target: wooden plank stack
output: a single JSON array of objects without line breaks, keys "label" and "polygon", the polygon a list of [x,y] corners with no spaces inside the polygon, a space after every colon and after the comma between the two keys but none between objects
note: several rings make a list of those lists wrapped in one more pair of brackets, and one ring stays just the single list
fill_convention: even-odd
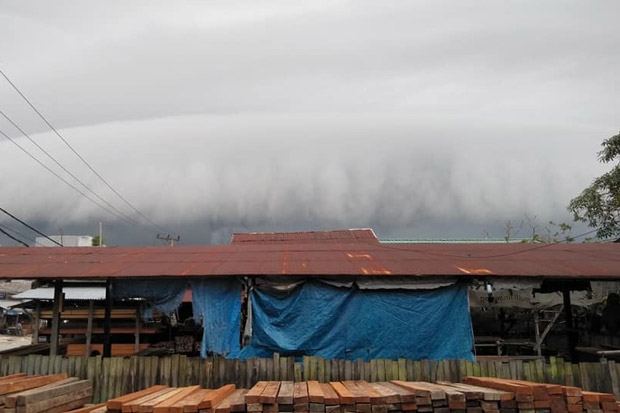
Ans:
[{"label": "wooden plank stack", "polygon": [[502,390],[514,396],[519,413],[598,413],[615,413],[619,411],[618,403],[613,394],[590,392],[574,387],[506,379],[473,377],[466,377],[463,382],[473,385]]},{"label": "wooden plank stack", "polygon": [[61,374],[38,376],[28,376],[24,373],[0,377],[0,412],[9,413],[30,413],[47,412],[54,413],[67,411],[84,406],[89,400],[92,394],[92,387],[89,381],[76,378],[68,378],[66,374]]},{"label": "wooden plank stack", "polygon": [[460,383],[440,382],[434,383],[410,381],[398,381],[371,383],[364,381],[347,381],[324,383],[313,381],[295,383],[260,381],[244,395],[248,413],[272,413],[283,412],[306,413],[371,413],[410,412],[414,411],[432,413],[619,413],[619,404],[611,394],[587,392],[575,387],[493,378],[467,377]]},{"label": "wooden plank stack", "polygon": [[[206,413],[220,413],[245,412],[246,408],[244,398],[246,390],[242,389],[236,389],[234,384],[229,384],[214,390],[200,388],[200,386],[191,386],[178,388],[158,385],[133,393],[109,400],[104,406],[98,406],[87,412],[92,413],[100,413],[107,412],[111,413],[132,412],[173,413],[197,412]],[[86,413],[86,410],[80,410],[79,413]]]}]

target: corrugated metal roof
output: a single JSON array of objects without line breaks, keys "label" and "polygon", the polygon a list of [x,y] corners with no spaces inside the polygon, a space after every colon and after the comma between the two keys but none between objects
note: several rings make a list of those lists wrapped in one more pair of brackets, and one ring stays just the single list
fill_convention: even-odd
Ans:
[{"label": "corrugated metal roof", "polygon": [[372,229],[350,229],[346,230],[313,231],[297,232],[252,233],[234,233],[231,239],[231,244],[288,244],[311,243],[334,243],[357,242],[379,242],[377,237]]},{"label": "corrugated metal roof", "polygon": [[23,303],[21,301],[11,300],[0,300],[0,308],[7,309],[9,309],[16,305]]},{"label": "corrugated metal roof", "polygon": [[620,245],[612,243],[552,244],[412,244],[387,245],[376,243],[310,243],[306,244],[290,244],[154,247],[32,248],[0,247],[0,278],[18,279],[55,278],[78,279],[116,277],[176,277],[254,275],[324,275],[465,276],[584,277],[606,279],[620,279]]},{"label": "corrugated metal roof", "polygon": [[[66,300],[105,300],[106,291],[105,287],[63,287],[63,291]],[[14,298],[32,300],[36,299],[43,300],[53,300],[54,296],[54,289],[44,287],[25,291],[14,296]]]}]

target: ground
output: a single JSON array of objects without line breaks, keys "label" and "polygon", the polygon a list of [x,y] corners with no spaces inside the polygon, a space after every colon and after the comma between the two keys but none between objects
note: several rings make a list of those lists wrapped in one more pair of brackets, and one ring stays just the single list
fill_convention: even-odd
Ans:
[{"label": "ground", "polygon": [[31,336],[1,335],[0,336],[0,351],[8,350],[9,349],[26,345],[31,344]]}]

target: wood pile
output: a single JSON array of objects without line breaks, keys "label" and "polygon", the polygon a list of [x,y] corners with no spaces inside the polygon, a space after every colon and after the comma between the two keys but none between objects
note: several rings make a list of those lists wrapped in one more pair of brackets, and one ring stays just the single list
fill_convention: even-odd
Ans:
[{"label": "wood pile", "polygon": [[[94,408],[88,412],[97,413],[107,412],[111,413],[132,412],[173,413],[197,412],[212,413],[222,413],[241,412],[245,411],[244,395],[247,390],[241,389],[236,389],[234,384],[229,384],[214,390],[200,388],[200,386],[193,386],[176,388],[161,385],[153,386],[147,389],[109,400],[105,405]],[[86,410],[80,410],[81,413],[87,412]]]},{"label": "wood pile", "polygon": [[325,383],[314,381],[296,383],[290,382],[259,382],[245,394],[246,409],[248,413],[272,413],[285,412],[308,413],[379,413],[416,411],[421,412],[452,413],[619,413],[619,404],[611,394],[588,392],[574,387],[492,378],[467,377],[460,383],[441,382],[435,383],[398,381],[371,383],[364,381],[348,381]]},{"label": "wood pile", "polygon": [[89,401],[92,394],[92,387],[89,381],[76,378],[68,378],[66,374],[61,374],[34,376],[28,376],[24,373],[0,377],[0,412],[9,413],[30,413],[47,412],[51,413],[64,412],[84,406]]},{"label": "wood pile", "polygon": [[546,412],[559,413],[617,413],[620,409],[614,395],[605,393],[589,392],[576,387],[531,382],[519,380],[479,377],[465,377],[462,382],[472,385],[495,389],[514,395],[515,407],[520,413],[542,413]]}]

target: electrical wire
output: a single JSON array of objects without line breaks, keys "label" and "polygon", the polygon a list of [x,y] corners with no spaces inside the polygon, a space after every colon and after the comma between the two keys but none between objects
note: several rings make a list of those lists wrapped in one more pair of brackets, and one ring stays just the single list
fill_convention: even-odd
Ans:
[{"label": "electrical wire", "polygon": [[22,239],[26,239],[34,244],[38,243],[37,242],[36,239],[35,239],[28,235],[22,233],[9,226],[0,223],[0,228],[4,228],[5,230],[9,231],[17,236],[21,237]]},{"label": "electrical wire", "polygon": [[52,155],[40,145],[4,112],[0,108],[0,114],[24,136],[40,150],[59,167],[70,176],[95,197],[126,219],[133,222],[137,225],[142,225],[140,223],[124,213],[102,197],[93,190],[64,166]]},{"label": "electrical wire", "polygon": [[481,256],[462,255],[452,254],[444,254],[425,251],[401,248],[389,246],[385,244],[370,244],[372,245],[387,249],[397,250],[405,252],[413,252],[422,254],[456,258],[473,259],[479,259],[496,258],[516,255],[535,250],[546,248],[585,236],[592,234],[599,230],[598,228],[572,237],[567,237],[562,240],[547,243],[523,250],[500,254]]},{"label": "electrical wire", "polygon": [[[78,193],[100,208],[104,210],[116,218],[125,219],[124,217],[111,210],[108,209],[89,196],[56,172],[43,162],[33,155],[26,149],[12,138],[1,130],[0,131],[0,135],[4,136],[7,139],[40,165]],[[137,226],[133,221],[129,221],[132,225]]]},{"label": "electrical wire", "polygon": [[16,242],[21,244],[25,246],[25,247],[29,247],[29,245],[23,241],[15,237],[6,231],[4,229],[0,228],[0,232],[7,236],[9,238]]},{"label": "electrical wire", "polygon": [[162,226],[144,214],[131,203],[92,167],[89,162],[76,151],[70,144],[47,119],[8,77],[0,68],[0,73],[5,79],[30,107],[62,141],[91,171],[95,175],[113,192],[128,206],[139,215],[156,227],[165,232],[170,232],[165,230]]},{"label": "electrical wire", "polygon": [[42,236],[51,241],[57,245],[61,247],[63,247],[64,246],[60,243],[51,238],[37,229],[18,218],[6,210],[4,208],[0,207],[0,211],[4,213],[16,221],[25,226],[36,233]]}]

